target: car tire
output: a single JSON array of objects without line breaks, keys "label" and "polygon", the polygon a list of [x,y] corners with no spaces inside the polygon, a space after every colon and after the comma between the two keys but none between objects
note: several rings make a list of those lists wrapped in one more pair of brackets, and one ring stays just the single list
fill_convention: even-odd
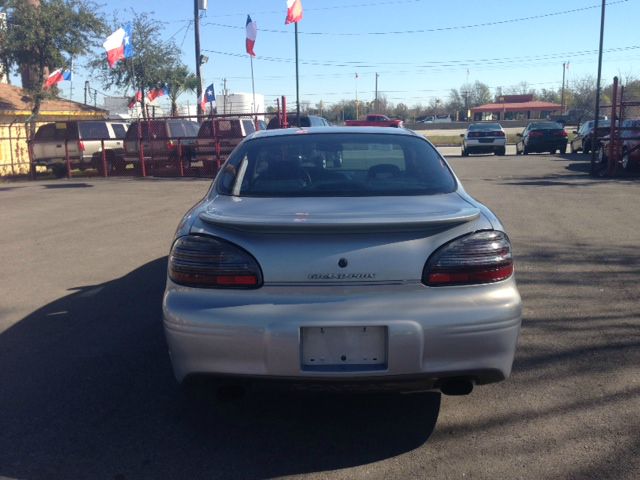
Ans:
[{"label": "car tire", "polygon": [[67,170],[66,165],[62,164],[55,164],[50,167],[52,168],[51,169],[53,174],[56,178],[62,178],[66,176],[67,176]]},{"label": "car tire", "polygon": [[524,155],[528,155],[529,153],[528,148],[527,150],[526,146],[523,146],[522,154]]},{"label": "car tire", "polygon": [[469,154],[467,150],[463,148],[461,152],[461,156],[466,157],[470,156],[469,155]]},{"label": "car tire", "polygon": [[576,149],[575,151],[572,141],[570,144],[570,153],[572,154],[576,153]]},{"label": "car tire", "polygon": [[583,154],[587,154],[590,153],[591,148],[589,144],[590,143],[583,143],[582,152]]},{"label": "car tire", "polygon": [[595,160],[592,156],[590,175],[596,177],[602,177],[607,174],[608,164],[606,154],[604,151],[604,146],[600,145],[597,152],[596,151]]},{"label": "car tire", "polygon": [[506,148],[504,147],[499,149],[494,152],[496,156],[497,155],[500,156],[504,156],[506,153]]},{"label": "car tire", "polygon": [[114,157],[113,152],[107,151],[105,155],[106,173],[103,167],[101,154],[99,154],[96,162],[97,169],[100,176],[111,176],[114,166]]},{"label": "car tire", "polygon": [[625,148],[626,149],[623,149],[621,162],[622,170],[626,173],[630,173],[633,169],[633,164],[631,160],[629,151]]}]

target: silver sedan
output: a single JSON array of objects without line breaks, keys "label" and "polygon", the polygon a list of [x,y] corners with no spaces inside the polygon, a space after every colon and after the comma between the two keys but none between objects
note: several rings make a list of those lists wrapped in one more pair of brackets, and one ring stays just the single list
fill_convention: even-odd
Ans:
[{"label": "silver sedan", "polygon": [[248,380],[288,381],[298,385],[353,389],[431,390],[451,394],[468,394],[475,385],[505,380],[510,374],[521,322],[521,300],[516,286],[510,240],[494,213],[468,195],[442,156],[424,138],[404,129],[342,127],[260,131],[246,138],[232,153],[205,197],[185,215],[178,227],[169,257],[168,278],[163,301],[164,325],[175,375],[180,382],[201,375]]}]

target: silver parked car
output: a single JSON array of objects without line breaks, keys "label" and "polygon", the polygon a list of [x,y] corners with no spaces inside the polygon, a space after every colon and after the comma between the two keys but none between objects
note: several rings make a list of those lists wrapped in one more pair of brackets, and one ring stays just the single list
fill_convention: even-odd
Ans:
[{"label": "silver parked car", "polygon": [[181,220],[169,255],[167,283],[163,301],[164,325],[175,375],[179,381],[203,375],[251,379],[288,380],[296,384],[352,389],[433,390],[453,394],[468,394],[475,385],[505,380],[510,374],[521,322],[521,301],[513,274],[513,258],[509,239],[496,215],[467,194],[442,156],[425,138],[405,129],[349,127],[325,127],[260,131],[248,136],[232,153],[205,196]]},{"label": "silver parked car", "polygon": [[506,143],[507,139],[505,131],[499,123],[491,122],[471,123],[466,132],[460,135],[462,138],[461,155],[465,156],[476,153],[493,153],[497,155],[505,155],[506,151]]}]

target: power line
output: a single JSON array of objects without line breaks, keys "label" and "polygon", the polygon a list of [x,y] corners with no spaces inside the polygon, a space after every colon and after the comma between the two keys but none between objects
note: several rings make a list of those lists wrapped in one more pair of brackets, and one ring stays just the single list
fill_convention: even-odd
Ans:
[{"label": "power line", "polygon": [[[414,34],[429,33],[477,28],[515,23],[547,18],[554,16],[567,15],[590,10],[600,8],[600,5],[592,5],[574,9],[554,12],[524,17],[501,20],[474,24],[460,25],[422,29],[398,31],[370,32],[311,32],[299,31],[299,35],[320,36],[377,36],[407,34]],[[202,26],[213,26],[222,28],[237,29],[244,29],[245,27],[237,25],[231,25],[212,22],[204,22]],[[289,30],[269,29],[260,28],[260,32],[276,33],[283,34],[290,34]],[[611,6],[618,4],[626,3],[630,0],[617,0],[607,4]]]},{"label": "power line", "polygon": [[186,39],[188,33],[189,33],[191,25],[191,20],[187,25],[182,41],[180,45],[180,49],[182,49]]},{"label": "power line", "polygon": [[[332,6],[309,8],[305,6],[305,12],[314,11],[332,10],[367,7],[368,8],[389,5],[394,5],[412,3],[421,3],[425,0],[388,0],[390,1],[385,1],[353,4],[343,4]],[[251,12],[252,15],[283,15],[283,9],[278,10]],[[239,16],[246,17],[247,13],[246,11],[242,12],[217,15],[217,17],[224,17]]]},{"label": "power line", "polygon": [[[301,64],[313,66],[367,69],[376,69],[383,65],[404,65],[422,69],[455,68],[499,66],[516,62],[525,62],[530,63],[540,61],[546,61],[587,56],[597,54],[598,50],[585,50],[581,51],[564,52],[535,55],[478,59],[467,59],[412,63],[406,62],[402,63],[384,62],[369,63],[348,61],[312,60],[300,61]],[[280,63],[293,63],[294,59],[281,57],[259,56],[255,60]],[[614,47],[604,50],[608,53],[633,51],[640,49],[640,44],[621,47]],[[219,55],[246,59],[246,54],[205,49],[206,52]]]}]

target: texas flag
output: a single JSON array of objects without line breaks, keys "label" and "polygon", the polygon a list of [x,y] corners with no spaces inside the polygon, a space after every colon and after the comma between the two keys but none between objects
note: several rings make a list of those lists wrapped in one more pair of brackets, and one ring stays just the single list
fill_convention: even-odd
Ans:
[{"label": "texas flag", "polygon": [[248,14],[246,24],[246,52],[250,55],[255,57],[256,55],[254,51],[254,47],[257,35],[257,26],[256,22],[252,21],[250,16]]},{"label": "texas flag", "polygon": [[108,63],[110,68],[113,68],[118,61],[123,59],[132,57],[134,53],[132,41],[132,26],[129,24],[119,28],[108,37],[103,44],[103,46],[106,50]]},{"label": "texas flag", "polygon": [[129,103],[128,106],[129,110],[134,108],[136,103],[140,103],[142,100],[142,91],[138,90],[135,95],[131,98]]},{"label": "texas flag", "polygon": [[284,24],[297,23],[303,18],[303,10],[301,0],[287,0],[287,9],[288,7],[287,16]]},{"label": "texas flag", "polygon": [[169,91],[166,87],[164,88],[159,88],[151,89],[147,94],[147,99],[152,103],[155,99],[165,95],[168,95]]},{"label": "texas flag", "polygon": [[213,105],[214,104],[216,100],[214,90],[214,86],[215,85],[211,84],[203,91],[201,101],[201,107],[202,111],[205,111],[207,102],[212,104]]},{"label": "texas flag", "polygon": [[50,74],[45,81],[44,85],[44,89],[47,89],[65,80],[72,80],[72,75],[70,70],[57,69]]}]

